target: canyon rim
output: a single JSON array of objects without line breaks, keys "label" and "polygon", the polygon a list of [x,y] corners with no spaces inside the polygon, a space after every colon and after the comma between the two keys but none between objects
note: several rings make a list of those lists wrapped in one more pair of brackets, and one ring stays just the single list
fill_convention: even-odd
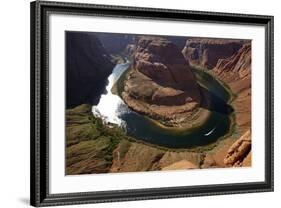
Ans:
[{"label": "canyon rim", "polygon": [[65,35],[66,41],[66,117],[65,125],[66,131],[65,145],[66,151],[66,175],[150,171],[168,171],[211,168],[235,168],[251,166],[251,53],[251,40],[224,39],[213,37],[194,37],[130,34],[85,32],[67,31]]}]

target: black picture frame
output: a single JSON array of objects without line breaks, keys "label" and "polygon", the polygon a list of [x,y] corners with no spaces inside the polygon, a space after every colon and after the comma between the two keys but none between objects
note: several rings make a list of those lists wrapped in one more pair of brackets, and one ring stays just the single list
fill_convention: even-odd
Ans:
[{"label": "black picture frame", "polygon": [[[163,9],[131,7],[87,4],[39,1],[31,2],[31,47],[31,131],[31,172],[30,201],[31,205],[36,206],[67,205],[90,203],[110,202],[136,200],[199,196],[225,194],[230,194],[273,191],[273,146],[273,42],[273,38],[274,34],[273,29],[274,16],[267,16],[243,14],[222,13]],[[51,13],[56,13],[84,15],[139,18],[179,21],[185,21],[247,25],[257,25],[265,27],[265,87],[265,178],[265,182],[255,182],[208,185],[172,187],[168,188],[154,188],[111,191],[53,194],[49,193],[49,106],[49,99],[48,95],[49,91],[48,46],[48,15]]]}]

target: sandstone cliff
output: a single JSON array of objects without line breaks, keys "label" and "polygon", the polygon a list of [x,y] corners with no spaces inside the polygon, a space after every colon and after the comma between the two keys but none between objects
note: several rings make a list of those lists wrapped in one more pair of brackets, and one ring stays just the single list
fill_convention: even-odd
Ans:
[{"label": "sandstone cliff", "polygon": [[251,133],[249,129],[241,135],[238,139],[231,137],[229,137],[220,142],[215,148],[208,152],[204,153],[204,158],[202,162],[201,168],[207,168],[230,167],[239,167],[241,166],[246,167],[251,166]]},{"label": "sandstone cliff", "polygon": [[186,42],[186,44],[182,51],[183,54],[186,59],[192,64],[194,64],[202,67],[208,69],[210,69],[214,68],[217,64],[218,60],[221,59],[227,58],[231,56],[235,53],[242,47],[243,43],[243,41],[237,40],[217,39],[205,38],[189,38]]},{"label": "sandstone cliff", "polygon": [[110,57],[105,50],[100,41],[94,34],[88,33],[66,32],[66,77],[67,75],[66,84],[66,100],[67,108],[76,106],[84,103],[95,104],[98,102],[100,95],[103,91],[108,77],[112,70],[114,66],[110,61]]},{"label": "sandstone cliff", "polygon": [[227,58],[223,59],[219,59],[214,69],[213,70],[216,75],[222,80],[230,85],[230,87],[235,91],[233,92],[237,93],[243,90],[243,89],[250,88],[251,84],[250,80],[251,74],[251,44],[249,43],[245,43],[238,51],[231,56]]},{"label": "sandstone cliff", "polygon": [[236,114],[236,122],[238,127],[237,130],[240,135],[250,128],[251,124],[251,43],[245,43],[237,52],[230,57],[223,59],[219,60],[216,66],[213,70],[213,74],[229,86],[232,91],[236,96],[232,103]]},{"label": "sandstone cliff", "polygon": [[177,162],[176,162],[170,165],[163,168],[161,169],[164,170],[178,170],[193,169],[197,169],[200,167],[186,160],[182,160]]},{"label": "sandstone cliff", "polygon": [[[246,40],[207,39],[191,38],[187,40],[186,45],[182,52],[187,60],[194,65],[205,69],[209,69],[209,73],[227,85],[233,93],[233,99],[231,104],[234,109],[236,121],[236,134],[240,137],[246,133],[250,139],[249,130],[251,127],[251,42]],[[204,161],[201,168],[214,167],[220,167],[229,166],[229,161],[225,163],[224,159],[228,152],[230,147],[236,140],[232,136],[222,141],[221,141],[219,145],[205,155]],[[251,152],[246,156],[247,158],[243,163],[237,162],[239,165],[246,166],[250,166],[251,162]]]},{"label": "sandstone cliff", "polygon": [[170,125],[175,125],[185,122],[187,118],[191,117],[199,107],[202,99],[198,85],[188,63],[185,59],[176,45],[164,38],[148,37],[141,37],[137,43],[133,55],[134,64],[131,71],[124,82],[124,89],[122,96],[125,102],[134,110],[147,115],[155,119],[169,122]]},{"label": "sandstone cliff", "polygon": [[[251,148],[251,133],[249,130],[240,138],[230,147],[224,160],[225,165],[230,166],[242,166],[243,164],[243,163],[248,163],[249,158],[247,157],[251,157],[251,152],[250,154]],[[247,165],[248,164],[244,164],[245,165]]]}]

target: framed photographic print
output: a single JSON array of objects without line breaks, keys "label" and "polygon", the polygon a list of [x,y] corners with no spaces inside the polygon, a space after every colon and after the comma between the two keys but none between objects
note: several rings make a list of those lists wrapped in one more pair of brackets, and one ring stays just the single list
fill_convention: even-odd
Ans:
[{"label": "framed photographic print", "polygon": [[269,16],[161,9],[72,3],[36,1],[31,3],[31,205],[36,206],[63,205],[149,199],[273,191],[273,17]]}]

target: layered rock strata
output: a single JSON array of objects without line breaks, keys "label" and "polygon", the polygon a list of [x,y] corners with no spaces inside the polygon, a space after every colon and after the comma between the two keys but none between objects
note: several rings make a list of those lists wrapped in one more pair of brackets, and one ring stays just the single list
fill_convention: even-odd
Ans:
[{"label": "layered rock strata", "polygon": [[151,37],[142,37],[137,42],[133,56],[134,63],[131,71],[124,82],[124,90],[122,93],[122,97],[129,107],[138,112],[147,115],[152,118],[159,120],[168,125],[175,126],[183,124],[199,110],[200,104],[203,100],[199,87],[192,72],[188,63],[184,58],[179,49],[171,42],[166,39]]},{"label": "layered rock strata", "polygon": [[244,42],[239,40],[223,39],[198,38],[189,38],[186,42],[186,44],[182,51],[182,52],[184,56],[190,63],[207,69],[211,69],[215,67],[216,66],[219,59],[222,59],[227,58],[231,56],[235,53],[242,47],[243,43]]},{"label": "layered rock strata", "polygon": [[[248,148],[250,148],[250,144],[243,142],[240,147],[238,144],[240,140],[241,142],[244,134],[251,140],[250,130],[251,128],[251,42],[246,40],[207,39],[191,38],[187,40],[186,45],[182,52],[187,61],[200,68],[207,71],[223,83],[231,90],[233,96],[231,104],[234,109],[235,115],[236,126],[235,130],[236,134],[231,136],[220,143],[216,148],[206,154],[202,167],[204,168],[211,167],[238,166],[251,166],[251,152],[248,153]],[[240,159],[235,158],[236,153],[231,153],[234,147],[231,147],[232,143],[236,149],[242,148],[241,152],[246,151],[245,155],[242,154]],[[240,139],[236,142],[237,134]],[[244,150],[244,143],[247,147]]]},{"label": "layered rock strata", "polygon": [[225,165],[230,166],[242,166],[243,164],[243,162],[247,157],[251,150],[251,133],[252,132],[248,131],[240,138],[230,147],[224,160]]},{"label": "layered rock strata", "polygon": [[238,127],[237,130],[240,135],[244,134],[251,126],[251,43],[245,43],[237,52],[230,57],[224,59],[220,59],[215,67],[212,71],[215,76],[220,80],[227,84],[235,96],[235,98],[232,103],[236,114],[236,122]]}]

